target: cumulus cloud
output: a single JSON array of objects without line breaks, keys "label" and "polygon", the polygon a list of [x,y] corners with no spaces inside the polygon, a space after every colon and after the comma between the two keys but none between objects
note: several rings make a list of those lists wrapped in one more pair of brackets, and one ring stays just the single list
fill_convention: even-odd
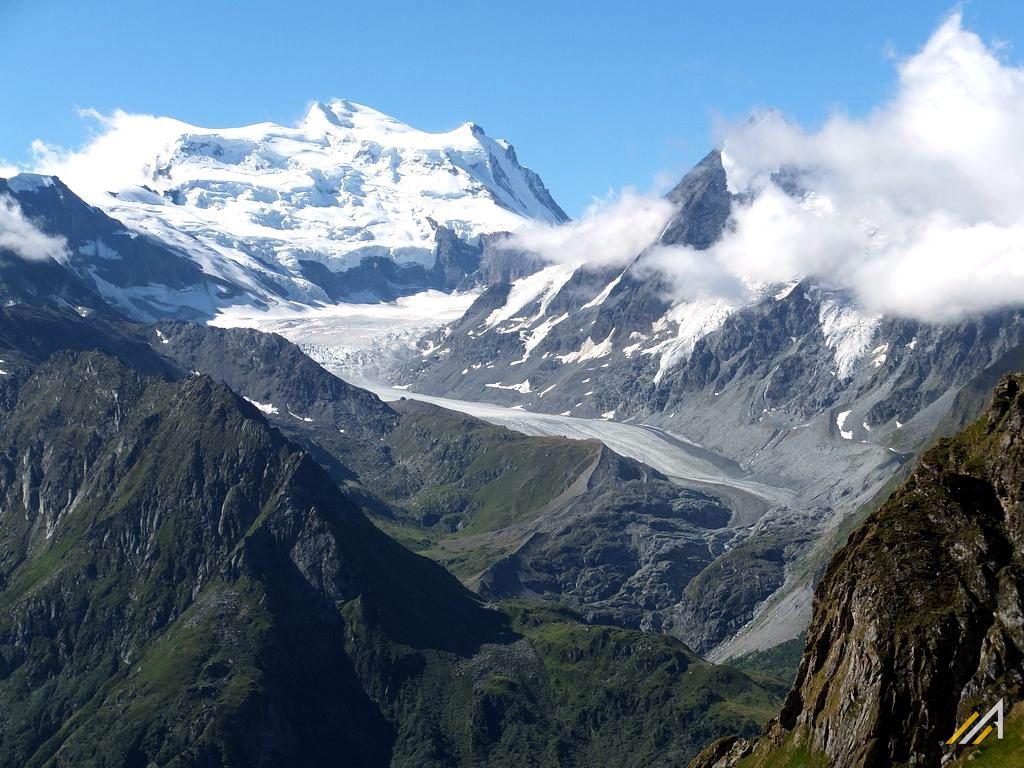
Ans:
[{"label": "cumulus cloud", "polygon": [[584,262],[598,267],[624,265],[634,258],[660,235],[673,211],[673,205],[663,198],[638,194],[627,189],[621,195],[594,202],[580,218],[560,226],[528,224],[514,234],[507,242],[510,247],[532,251],[553,262],[560,263]]},{"label": "cumulus cloud", "polygon": [[[713,251],[719,267],[754,280],[780,281],[808,274],[853,291],[866,309],[930,320],[954,319],[968,313],[1024,302],[1024,153],[1019,140],[1024,131],[1024,69],[1008,64],[975,34],[963,28],[960,14],[953,14],[938,28],[922,50],[900,62],[898,87],[892,99],[861,120],[836,114],[818,131],[809,133],[771,113],[726,131],[723,151],[731,187],[752,193],[752,202],[737,209],[730,232]],[[785,195],[772,178],[779,169],[792,169],[803,199]]]},{"label": "cumulus cloud", "polygon": [[[938,27],[922,50],[897,62],[898,78],[893,96],[862,119],[836,113],[817,131],[806,131],[771,111],[719,131],[730,189],[743,195],[720,242],[707,251],[655,246],[644,255],[644,262],[672,276],[681,293],[735,294],[761,285],[810,275],[828,286],[851,290],[866,310],[935,321],[952,320],[969,313],[1024,303],[1024,71],[1006,61],[1001,46],[987,46],[977,35],[963,28],[960,13],[953,13]],[[639,252],[625,234],[634,211],[644,212],[638,231],[657,234],[668,218],[664,209],[635,195],[625,203],[597,211],[566,231],[565,243],[554,233],[536,237],[537,250],[553,259],[571,251],[597,264],[626,263]],[[574,247],[568,241],[573,234],[583,236],[583,244]]]},{"label": "cumulus cloud", "polygon": [[152,177],[160,158],[154,154],[154,147],[166,148],[190,128],[187,124],[171,118],[140,114],[130,114],[121,110],[105,115],[91,109],[81,111],[80,115],[95,124],[94,134],[84,147],[78,150],[70,150],[38,140],[32,142],[33,170],[38,173],[58,176],[75,191],[88,197],[96,197],[108,191],[152,182]]},{"label": "cumulus cloud", "polygon": [[8,195],[0,195],[0,251],[8,251],[23,259],[36,261],[62,257],[66,253],[67,244],[64,238],[46,234],[36,227],[24,214],[17,202]]}]

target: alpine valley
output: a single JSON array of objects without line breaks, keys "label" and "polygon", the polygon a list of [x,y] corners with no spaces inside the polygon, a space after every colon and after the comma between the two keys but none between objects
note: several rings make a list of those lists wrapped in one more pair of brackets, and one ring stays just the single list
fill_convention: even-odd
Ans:
[{"label": "alpine valley", "polygon": [[[0,184],[0,766],[620,766],[743,765],[936,766],[960,757],[940,747],[961,716],[998,691],[1017,723],[1024,694],[1019,445],[1024,422],[1022,381],[1024,318],[1016,307],[934,323],[868,312],[851,293],[812,276],[752,285],[742,299],[682,292],[654,252],[711,250],[755,194],[730,175],[729,147],[713,150],[665,195],[659,230],[621,265],[604,266],[527,248],[524,231],[570,231],[573,223],[511,146],[471,122],[445,133],[424,133],[368,107],[339,100],[313,104],[298,125],[204,129],[175,120],[124,115],[60,176],[20,173]],[[793,169],[779,169],[776,182],[798,206],[821,205]],[[1012,765],[1021,741],[978,753],[972,765]]]}]

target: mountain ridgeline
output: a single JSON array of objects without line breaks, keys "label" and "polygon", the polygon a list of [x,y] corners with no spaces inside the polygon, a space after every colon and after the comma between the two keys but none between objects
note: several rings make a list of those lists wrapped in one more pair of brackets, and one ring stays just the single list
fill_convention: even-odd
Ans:
[{"label": "mountain ridgeline", "polygon": [[443,133],[425,133],[368,107],[343,100],[312,104],[305,118],[294,127],[265,123],[229,129],[208,129],[161,117],[143,128],[130,119],[120,123],[118,140],[136,146],[136,164],[96,162],[88,175],[69,168],[66,179],[24,173],[0,184],[0,196],[12,198],[36,224],[69,240],[64,262],[128,315],[147,321],[158,317],[207,318],[228,307],[309,306],[339,301],[378,302],[429,289],[447,290],[473,283],[483,236],[514,230],[533,220],[553,225],[568,220],[537,174],[521,165],[511,143],[490,137],[474,122]]}]

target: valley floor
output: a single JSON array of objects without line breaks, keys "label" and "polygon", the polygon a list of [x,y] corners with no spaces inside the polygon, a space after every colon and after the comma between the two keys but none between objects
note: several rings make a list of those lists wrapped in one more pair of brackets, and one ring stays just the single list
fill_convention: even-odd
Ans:
[{"label": "valley floor", "polygon": [[[650,466],[682,486],[702,490],[722,499],[733,512],[728,524],[737,535],[734,544],[772,529],[790,517],[785,511],[804,507],[797,490],[781,479],[747,472],[735,461],[702,446],[680,434],[649,425],[596,418],[583,418],[527,411],[520,407],[507,407],[491,403],[425,395],[387,384],[392,372],[404,362],[421,354],[415,343],[429,332],[459,317],[477,296],[473,293],[451,294],[427,291],[388,303],[339,305],[258,313],[240,308],[218,316],[210,324],[223,327],[248,327],[279,334],[291,341],[330,372],[391,402],[403,398],[427,402],[532,436],[557,436],[583,440],[598,440],[617,453]],[[799,634],[809,615],[809,589],[787,590],[785,619],[769,611],[757,617],[758,630],[740,634],[713,654],[720,660],[777,644]]]}]

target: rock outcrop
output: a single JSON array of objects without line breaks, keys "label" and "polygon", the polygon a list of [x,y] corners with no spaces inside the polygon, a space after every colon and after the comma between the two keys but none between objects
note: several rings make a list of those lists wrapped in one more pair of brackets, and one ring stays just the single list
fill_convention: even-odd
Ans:
[{"label": "rock outcrop", "polygon": [[922,456],[910,477],[835,555],[815,594],[813,619],[798,676],[779,717],[757,743],[740,740],[719,743],[706,750],[692,766],[773,765],[782,757],[802,756],[800,764],[874,768],[895,765],[936,766],[972,755],[971,765],[1020,763],[979,762],[987,749],[1009,749],[995,740],[980,747],[947,746],[945,742],[971,713],[1003,699],[1007,713],[1024,693],[1024,376],[1014,375],[1000,380],[987,414],[952,438],[941,440]]}]

